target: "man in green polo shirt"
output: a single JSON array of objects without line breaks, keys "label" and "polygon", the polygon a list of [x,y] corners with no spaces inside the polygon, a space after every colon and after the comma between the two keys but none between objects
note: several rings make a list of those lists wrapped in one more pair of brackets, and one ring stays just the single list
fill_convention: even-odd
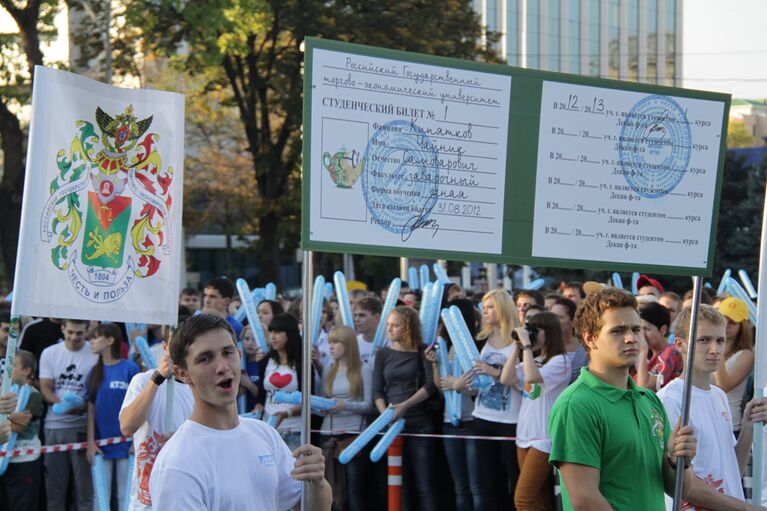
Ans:
[{"label": "man in green polo shirt", "polygon": [[[677,428],[672,432],[663,405],[653,392],[637,386],[627,372],[637,361],[641,331],[640,320],[633,295],[614,288],[607,288],[590,295],[581,304],[575,317],[575,326],[589,355],[589,366],[581,369],[580,376],[555,402],[549,418],[549,430],[552,442],[550,460],[559,470],[563,483],[563,501],[565,510],[638,510],[647,511],[664,509],[664,491],[673,494],[676,456],[683,456],[689,460],[696,454],[696,441],[691,427]],[[684,475],[684,494],[689,491],[692,475],[688,468]]]}]

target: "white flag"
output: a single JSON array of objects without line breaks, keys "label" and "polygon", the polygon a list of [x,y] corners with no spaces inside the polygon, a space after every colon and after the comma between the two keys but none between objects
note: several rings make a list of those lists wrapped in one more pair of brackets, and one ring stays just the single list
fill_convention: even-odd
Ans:
[{"label": "white flag", "polygon": [[184,136],[184,96],[176,93],[113,87],[69,73],[37,66],[35,76],[19,244],[14,287],[14,313],[49,317],[168,324],[176,324],[180,272]]}]

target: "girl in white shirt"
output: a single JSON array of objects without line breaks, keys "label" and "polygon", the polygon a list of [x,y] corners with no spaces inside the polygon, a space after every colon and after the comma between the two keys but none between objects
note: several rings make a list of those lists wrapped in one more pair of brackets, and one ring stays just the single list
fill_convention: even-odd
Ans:
[{"label": "girl in white shirt", "polygon": [[[475,364],[474,369],[477,374],[486,374],[494,380],[494,384],[480,391],[475,402],[473,427],[475,436],[516,436],[517,421],[522,399],[521,393],[516,387],[505,385],[499,381],[504,366],[512,353],[514,343],[511,338],[511,333],[514,328],[520,326],[516,308],[511,295],[505,289],[496,289],[486,294],[482,301],[482,328],[477,337],[479,341],[487,341],[481,351],[481,360]],[[513,496],[508,494],[507,488],[514,488],[519,474],[515,445],[512,441],[483,441],[478,441],[478,466],[472,469],[482,471],[484,509],[492,510],[512,508]],[[502,470],[487,470],[486,467],[498,467]]]},{"label": "girl in white shirt", "polygon": [[[365,414],[373,413],[372,394],[372,371],[368,365],[363,366],[360,360],[355,330],[347,326],[338,326],[333,328],[329,334],[329,351],[333,362],[323,367],[322,388],[326,396],[337,400],[337,405],[323,418],[322,431],[338,431],[339,435],[333,435],[336,446],[334,453],[339,451],[357,436],[345,431],[363,431],[365,424]],[[346,466],[347,508],[351,511],[367,509],[367,500],[372,492],[366,491],[365,477],[370,462],[366,456],[357,455]],[[333,463],[334,456],[326,458],[326,463]]]},{"label": "girl in white shirt", "polygon": [[273,415],[277,417],[277,425],[286,443],[292,450],[300,446],[301,406],[274,402],[274,393],[278,391],[292,392],[301,390],[302,375],[300,370],[301,360],[301,340],[296,319],[287,314],[277,314],[268,325],[270,350],[266,357],[259,364],[259,372],[258,391],[256,410],[265,409],[264,420]]},{"label": "girl in white shirt", "polygon": [[[529,318],[526,327],[515,328],[513,335],[516,341],[499,380],[506,385],[515,386],[524,390],[517,431],[517,455],[520,471],[514,498],[517,511],[540,510],[553,510],[553,484],[551,467],[548,461],[551,445],[548,433],[548,417],[555,400],[568,385],[571,373],[570,362],[562,339],[561,326],[557,316],[549,312],[541,312]],[[522,363],[517,363],[520,351],[522,355]]]},{"label": "girl in white shirt", "polygon": [[732,421],[733,430],[737,439],[740,431],[743,412],[743,399],[748,377],[753,370],[755,358],[753,348],[754,342],[753,327],[748,318],[748,309],[746,303],[737,298],[729,297],[720,302],[716,307],[727,318],[725,354],[723,362],[714,376],[714,384],[725,392],[728,399]]}]

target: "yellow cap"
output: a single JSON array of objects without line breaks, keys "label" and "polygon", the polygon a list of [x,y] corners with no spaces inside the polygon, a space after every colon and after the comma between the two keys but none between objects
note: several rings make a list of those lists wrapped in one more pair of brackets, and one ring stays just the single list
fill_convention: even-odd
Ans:
[{"label": "yellow cap", "polygon": [[720,312],[728,318],[735,322],[739,323],[749,318],[747,304],[738,298],[732,297],[727,297],[719,303],[718,307]]}]

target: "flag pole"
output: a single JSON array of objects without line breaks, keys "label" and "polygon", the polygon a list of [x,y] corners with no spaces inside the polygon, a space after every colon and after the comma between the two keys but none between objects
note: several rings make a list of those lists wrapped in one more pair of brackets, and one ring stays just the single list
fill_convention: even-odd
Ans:
[{"label": "flag pole", "polygon": [[[767,350],[765,346],[767,339],[767,301],[761,300],[759,295],[761,291],[767,289],[767,268],[765,262],[767,258],[767,188],[766,186],[761,237],[760,259],[757,290],[757,313],[754,374],[754,398],[764,397],[764,389],[767,377],[767,366]],[[763,425],[760,421],[754,424],[752,457],[753,461],[752,488],[752,504],[761,506],[763,470],[762,460],[763,456]]]},{"label": "flag pole", "polygon": [[[310,443],[311,418],[310,403],[312,377],[311,366],[312,345],[311,330],[311,304],[313,276],[313,251],[303,250],[302,287],[303,330],[302,341],[303,345],[302,354],[302,380],[301,391],[302,395],[301,408],[301,445]],[[308,482],[304,481],[301,499],[301,511],[308,511]]]},{"label": "flag pole", "polygon": [[[694,362],[695,348],[695,342],[697,335],[697,327],[698,313],[701,301],[702,283],[702,278],[696,275],[693,279],[693,297],[688,341],[687,358],[685,367],[687,372],[684,382],[684,387],[680,428],[686,426],[689,422],[690,408],[692,385],[692,370]],[[673,511],[680,511],[681,507],[683,481],[685,466],[685,462],[684,457],[679,456],[676,460],[676,474],[673,507]]]}]

